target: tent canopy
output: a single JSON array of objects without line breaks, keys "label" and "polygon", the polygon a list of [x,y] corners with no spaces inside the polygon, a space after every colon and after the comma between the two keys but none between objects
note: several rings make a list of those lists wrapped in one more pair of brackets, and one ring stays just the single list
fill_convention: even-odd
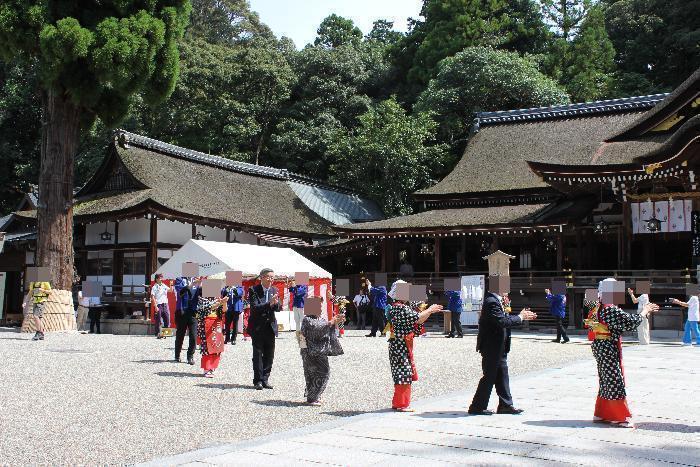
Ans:
[{"label": "tent canopy", "polygon": [[309,272],[309,278],[332,278],[331,274],[292,249],[250,245],[238,243],[232,243],[197,240],[191,239],[184,245],[166,262],[155,273],[163,275],[165,279],[174,279],[182,275],[182,264],[186,262],[195,262],[199,264],[200,275],[211,277],[219,274],[223,279],[224,271],[233,270],[242,271],[245,277],[256,277],[263,268],[272,268],[276,276],[293,277],[296,272]]}]

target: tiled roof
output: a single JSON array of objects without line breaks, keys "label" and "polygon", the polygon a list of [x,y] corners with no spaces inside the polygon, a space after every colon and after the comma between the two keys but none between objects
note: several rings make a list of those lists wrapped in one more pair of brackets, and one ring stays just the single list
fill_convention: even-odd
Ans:
[{"label": "tiled roof", "polygon": [[289,181],[288,184],[303,203],[323,218],[335,225],[358,222],[378,220],[383,218],[382,212],[374,202],[362,198],[357,195],[340,192],[320,187]]},{"label": "tiled roof", "polygon": [[545,107],[489,112],[481,112],[476,115],[476,120],[479,125],[515,122],[545,120],[559,118],[566,118],[596,114],[629,112],[630,111],[651,109],[669,94],[650,95],[590,102],[551,106]]}]

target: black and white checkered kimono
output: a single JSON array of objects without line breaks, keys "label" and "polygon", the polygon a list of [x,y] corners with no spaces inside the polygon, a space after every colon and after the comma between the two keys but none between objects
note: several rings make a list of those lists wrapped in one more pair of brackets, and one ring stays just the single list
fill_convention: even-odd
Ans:
[{"label": "black and white checkered kimono", "polygon": [[610,339],[595,339],[592,344],[592,351],[597,363],[599,382],[599,398],[607,400],[616,400],[625,399],[626,395],[622,363],[621,334],[625,331],[632,331],[640,325],[642,320],[640,315],[628,313],[614,305],[608,305],[598,311],[598,322],[607,325],[610,335]]},{"label": "black and white checkered kimono", "polygon": [[388,318],[392,327],[393,337],[389,339],[389,358],[394,384],[410,384],[418,378],[415,372],[415,367],[412,363],[412,349],[406,339],[408,337],[411,341],[416,328],[416,324],[418,320],[418,312],[413,308],[408,305],[400,303],[396,303],[390,307],[388,314]]}]

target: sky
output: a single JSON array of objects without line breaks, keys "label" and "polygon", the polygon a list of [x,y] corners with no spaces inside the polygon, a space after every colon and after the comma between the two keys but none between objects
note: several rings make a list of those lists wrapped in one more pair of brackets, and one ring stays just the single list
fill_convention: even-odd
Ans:
[{"label": "sky", "polygon": [[333,13],[350,19],[366,34],[371,30],[373,22],[378,19],[385,19],[394,22],[394,29],[400,31],[406,31],[408,17],[418,18],[422,4],[422,0],[250,0],[251,9],[259,14],[262,21],[269,26],[278,37],[285,36],[290,37],[294,42],[297,48],[302,48],[308,43],[312,43],[316,36],[316,30],[323,19]]}]

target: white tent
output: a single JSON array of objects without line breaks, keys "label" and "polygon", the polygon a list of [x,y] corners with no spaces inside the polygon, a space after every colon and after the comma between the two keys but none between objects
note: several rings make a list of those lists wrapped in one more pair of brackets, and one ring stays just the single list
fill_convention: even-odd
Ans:
[{"label": "white tent", "polygon": [[242,271],[245,278],[257,276],[262,268],[272,268],[276,276],[294,277],[295,272],[309,272],[310,278],[332,278],[331,274],[292,249],[250,245],[238,243],[232,243],[197,240],[190,240],[155,272],[163,275],[165,279],[174,279],[182,275],[182,264],[186,262],[195,262],[199,264],[200,275],[205,276],[223,275],[225,271],[231,270]]}]

